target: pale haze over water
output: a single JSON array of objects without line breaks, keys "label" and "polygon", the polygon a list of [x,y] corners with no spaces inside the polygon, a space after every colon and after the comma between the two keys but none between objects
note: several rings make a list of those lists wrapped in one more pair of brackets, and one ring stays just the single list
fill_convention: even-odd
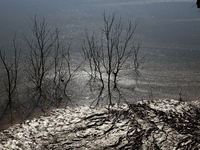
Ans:
[{"label": "pale haze over water", "polygon": [[40,21],[43,17],[52,29],[59,28],[61,37],[65,40],[73,39],[74,48],[77,53],[80,49],[82,40],[84,38],[85,28],[92,31],[95,30],[99,30],[103,25],[103,12],[105,11],[107,14],[115,12],[117,13],[117,18],[122,17],[122,19],[126,24],[128,19],[133,21],[138,18],[140,22],[136,31],[136,38],[140,41],[142,41],[141,50],[141,56],[145,56],[144,63],[142,66],[140,81],[136,91],[144,94],[144,96],[138,97],[135,99],[147,98],[150,91],[153,93],[154,98],[171,98],[178,99],[180,90],[182,87],[183,99],[188,100],[200,100],[200,23],[200,9],[197,9],[196,0],[14,0],[1,0],[0,5],[0,46],[9,53],[12,42],[13,35],[17,30],[17,40],[22,42],[25,46],[22,33],[31,37],[29,26],[31,22],[30,17],[34,17],[35,14]]}]

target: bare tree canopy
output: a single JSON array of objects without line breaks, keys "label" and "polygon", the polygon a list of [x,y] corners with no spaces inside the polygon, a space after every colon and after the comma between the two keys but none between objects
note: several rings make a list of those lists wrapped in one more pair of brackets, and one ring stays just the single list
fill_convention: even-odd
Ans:
[{"label": "bare tree canopy", "polygon": [[[112,91],[117,90],[120,98],[120,92],[117,85],[117,81],[119,73],[126,68],[130,67],[128,62],[132,62],[134,70],[138,73],[138,70],[141,62],[138,57],[139,50],[140,46],[140,43],[136,42],[135,33],[136,28],[139,23],[138,19],[134,24],[128,19],[128,25],[124,26],[121,19],[122,18],[116,19],[116,13],[106,16],[105,11],[103,15],[103,19],[104,25],[102,31],[99,38],[94,32],[90,37],[88,32],[90,31],[86,30],[86,38],[83,42],[82,48],[85,57],[88,62],[90,67],[90,71],[88,71],[91,77],[99,80],[101,84],[101,88],[98,96],[96,100],[98,106],[100,100],[104,100],[101,98],[102,94],[105,89],[105,82],[106,84],[107,96],[104,96],[108,99],[108,103],[110,106],[113,104],[112,99]],[[108,79],[105,79],[105,75],[106,77]]]},{"label": "bare tree canopy", "polygon": [[4,69],[5,73],[4,85],[4,89],[6,96],[5,95],[6,102],[6,106],[1,116],[0,117],[0,122],[8,110],[9,108],[11,124],[13,124],[13,103],[15,103],[19,102],[18,99],[18,95],[17,90],[19,82],[19,76],[18,78],[19,68],[19,63],[21,51],[20,50],[19,43],[16,43],[16,31],[13,40],[14,58],[14,62],[9,63],[9,60],[7,60],[5,54],[5,50],[3,53],[1,49],[0,50],[0,59],[3,64]]}]

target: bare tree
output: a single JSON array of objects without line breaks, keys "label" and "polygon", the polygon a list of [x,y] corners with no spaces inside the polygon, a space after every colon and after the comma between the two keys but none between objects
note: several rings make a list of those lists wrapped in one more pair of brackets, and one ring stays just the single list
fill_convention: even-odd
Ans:
[{"label": "bare tree", "polygon": [[[126,29],[125,29],[121,20],[121,18],[116,22],[116,13],[113,13],[111,17],[110,15],[106,16],[105,11],[103,15],[104,25],[101,35],[100,40],[93,33],[90,39],[87,31],[86,34],[86,41],[83,42],[83,48],[84,55],[90,66],[91,75],[94,75],[100,79],[102,86],[101,90],[104,90],[104,83],[107,82],[107,95],[109,107],[113,104],[112,99],[112,91],[116,89],[119,93],[119,97],[121,97],[121,94],[118,88],[117,83],[119,73],[127,66],[129,61],[133,60],[134,71],[138,71],[140,63],[138,60],[139,44],[136,44],[134,34],[139,21],[137,20],[134,25],[129,19],[128,24]],[[103,78],[103,74],[107,79]],[[98,97],[98,103],[100,99]],[[102,91],[100,92],[102,95]]]},{"label": "bare tree", "polygon": [[[101,41],[101,44],[99,45],[97,37],[94,35],[94,31],[93,33],[90,39],[90,36],[89,38],[88,31],[86,31],[86,41],[84,40],[82,45],[82,49],[86,60],[87,60],[89,64],[90,72],[87,71],[91,78],[90,78],[89,82],[92,92],[91,82],[94,81],[99,80],[96,82],[100,82],[100,90],[98,95],[94,102],[91,105],[96,101],[97,101],[97,105],[96,103],[97,106],[102,98],[102,96],[105,86],[105,85],[103,77],[102,59],[104,54],[102,52],[103,43]],[[102,38],[101,39],[102,41]]]},{"label": "bare tree", "polygon": [[25,35],[24,37],[29,47],[30,51],[27,61],[26,71],[27,71],[29,78],[32,84],[30,86],[28,94],[29,97],[32,97],[33,101],[29,104],[33,111],[36,107],[41,106],[44,113],[47,105],[51,107],[53,105],[59,107],[62,102],[65,102],[65,106],[67,105],[68,101],[72,101],[71,100],[67,93],[68,84],[75,75],[79,68],[80,68],[81,64],[74,67],[72,63],[70,51],[71,51],[71,42],[66,49],[63,43],[59,38],[59,32],[57,28],[52,32],[47,28],[47,24],[44,18],[40,25],[35,17],[31,19],[33,24],[30,27],[32,31],[33,35],[33,39],[29,40]]},{"label": "bare tree", "polygon": [[[56,107],[59,107],[61,99],[60,94],[61,96],[61,94],[60,90],[61,91],[59,87],[61,81],[60,76],[62,75],[60,75],[62,70],[63,64],[61,53],[62,45],[61,47],[62,43],[59,41],[59,37],[58,39],[57,37],[55,45],[53,58],[54,64],[53,73],[54,71],[53,83],[52,88],[53,92],[51,93],[53,93],[51,97],[55,100],[55,102]],[[54,104],[54,101],[52,101],[53,102]]]},{"label": "bare tree", "polygon": [[18,98],[17,89],[19,81],[18,72],[19,74],[19,63],[20,55],[21,51],[19,51],[19,44],[16,43],[16,33],[15,33],[13,41],[14,55],[14,62],[9,63],[9,59],[8,61],[5,56],[5,52],[2,52],[1,48],[0,51],[0,59],[3,64],[4,69],[6,78],[5,79],[3,82],[4,82],[4,86],[6,95],[6,106],[4,110],[2,115],[1,115],[0,120],[0,122],[6,113],[8,109],[10,113],[10,118],[11,124],[12,126],[14,117],[13,114],[13,102],[16,101],[16,103]]},{"label": "bare tree", "polygon": [[55,52],[53,56],[54,60],[54,79],[53,88],[54,94],[53,99],[56,100],[56,107],[60,107],[58,106],[63,102],[65,103],[65,107],[67,106],[68,102],[70,102],[72,103],[70,96],[68,96],[68,89],[69,83],[75,76],[77,72],[80,68],[82,64],[82,62],[74,64],[72,64],[71,52],[71,48],[72,42],[69,43],[68,47],[65,47],[61,41],[59,44],[58,40],[55,48]]},{"label": "bare tree", "polygon": [[50,57],[54,48],[55,44],[59,44],[60,43],[56,43],[58,36],[59,32],[56,28],[55,31],[51,32],[50,29],[47,29],[47,24],[44,18],[40,24],[39,25],[35,15],[35,17],[31,19],[33,24],[30,25],[33,35],[33,39],[30,40],[24,35],[25,40],[27,43],[29,47],[30,51],[29,57],[28,57],[26,69],[29,77],[29,80],[33,83],[34,87],[32,89],[32,86],[29,94],[37,101],[34,102],[36,108],[40,103],[42,106],[42,110],[44,110],[46,104],[45,104],[48,99],[46,91],[45,81],[47,78],[48,73],[50,72],[53,67],[54,63],[54,60]]}]

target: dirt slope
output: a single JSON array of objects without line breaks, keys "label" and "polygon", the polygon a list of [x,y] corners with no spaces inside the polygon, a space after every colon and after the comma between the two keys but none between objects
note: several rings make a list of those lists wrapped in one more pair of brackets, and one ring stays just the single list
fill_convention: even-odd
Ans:
[{"label": "dirt slope", "polygon": [[200,110],[197,102],[193,103],[181,102],[173,100],[155,100],[153,101],[145,101],[134,104],[115,106],[109,111],[105,108],[100,108],[92,109],[87,106],[82,106],[75,108],[59,109],[53,110],[50,116],[42,116],[37,119],[29,120],[20,125],[16,125],[7,129],[0,133],[0,149],[59,149],[145,149],[153,149],[151,150],[162,149],[170,150],[177,149],[200,149]]}]

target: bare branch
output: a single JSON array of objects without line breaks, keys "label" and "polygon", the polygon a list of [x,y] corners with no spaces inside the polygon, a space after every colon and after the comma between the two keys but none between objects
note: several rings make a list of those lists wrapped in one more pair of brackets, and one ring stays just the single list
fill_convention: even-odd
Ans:
[{"label": "bare branch", "polygon": [[[106,16],[105,11],[103,15],[104,27],[99,41],[93,32],[90,37],[87,30],[86,33],[86,41],[83,41],[82,49],[84,53],[85,58],[88,62],[90,66],[91,75],[94,75],[94,77],[100,79],[102,86],[100,89],[99,95],[97,98],[97,105],[99,101],[98,99],[102,94],[105,89],[104,83],[107,83],[106,87],[108,99],[108,103],[111,107],[112,103],[112,93],[114,88],[118,91],[119,97],[122,97],[118,87],[117,86],[117,81],[119,73],[120,73],[131,59],[133,58],[133,62],[135,70],[139,71],[138,70],[140,63],[138,60],[138,54],[140,46],[136,46],[134,36],[135,31],[139,21],[137,20],[134,25],[132,23],[129,19],[128,24],[126,31],[120,17],[120,19],[116,22],[116,13]],[[107,79],[103,78],[103,74]],[[102,72],[105,71],[105,73]]]}]

